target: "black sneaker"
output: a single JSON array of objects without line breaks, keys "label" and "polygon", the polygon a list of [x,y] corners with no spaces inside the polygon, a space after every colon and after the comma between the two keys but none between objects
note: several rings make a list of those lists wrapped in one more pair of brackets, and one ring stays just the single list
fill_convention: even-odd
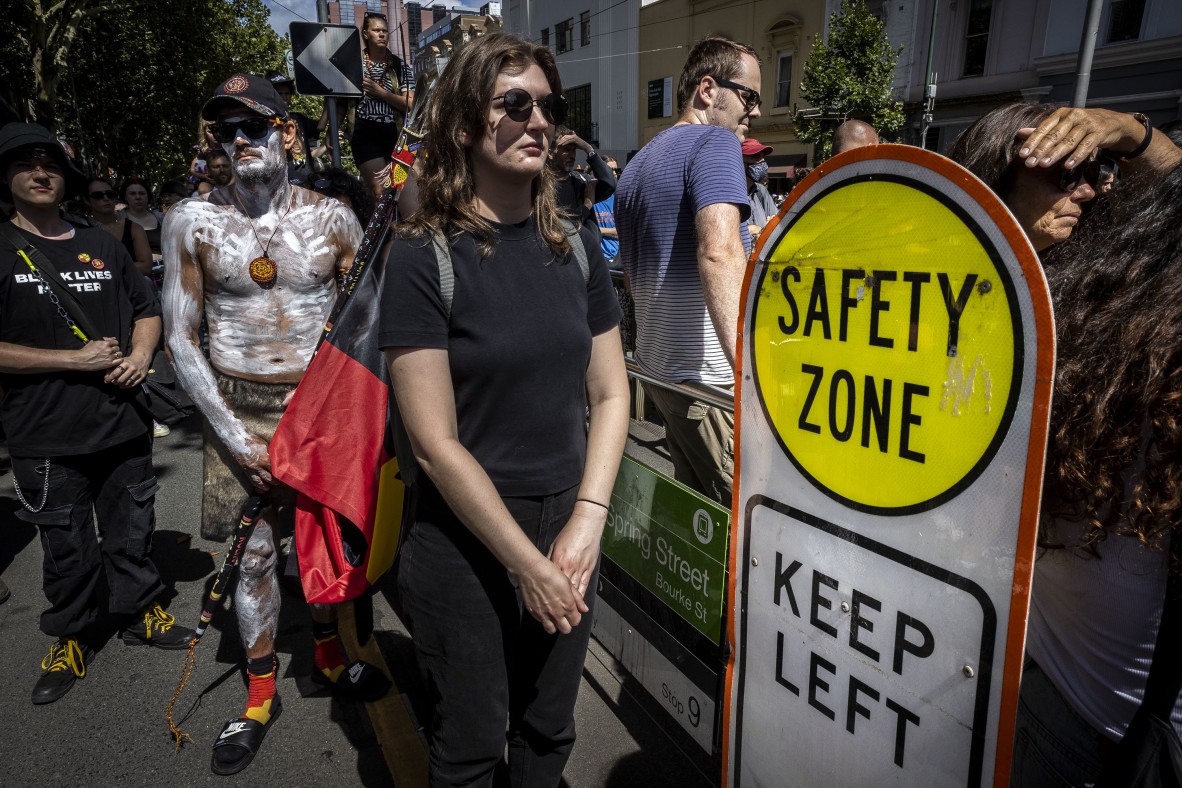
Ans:
[{"label": "black sneaker", "polygon": [[126,645],[150,645],[161,649],[174,650],[187,648],[195,635],[194,630],[175,623],[175,618],[164,610],[158,603],[154,603],[137,617],[136,621],[121,631],[121,638]]},{"label": "black sneaker", "polygon": [[93,657],[93,651],[87,646],[80,644],[76,638],[66,638],[54,642],[41,664],[44,672],[33,687],[32,698],[33,705],[41,705],[51,703],[66,695],[77,680],[85,677],[87,664]]}]

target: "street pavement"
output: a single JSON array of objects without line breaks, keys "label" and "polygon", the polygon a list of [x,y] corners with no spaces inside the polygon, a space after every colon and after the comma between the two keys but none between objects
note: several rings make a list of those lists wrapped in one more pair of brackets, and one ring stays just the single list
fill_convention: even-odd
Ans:
[{"label": "street pavement", "polygon": [[[45,604],[41,589],[41,550],[35,528],[18,520],[7,454],[0,457],[0,574],[13,592],[0,613],[0,786],[176,786],[225,785],[227,779],[282,786],[416,786],[422,784],[426,760],[415,710],[426,716],[423,692],[416,679],[411,641],[391,605],[393,584],[384,578],[373,601],[373,637],[365,654],[381,654],[399,689],[382,701],[368,706],[338,699],[307,678],[312,668],[310,619],[303,601],[284,591],[278,640],[283,711],[253,763],[236,778],[220,778],[209,772],[210,746],[227,720],[240,714],[246,697],[240,668],[244,659],[232,610],[221,611],[197,648],[196,668],[176,704],[175,717],[193,741],[178,751],[165,722],[165,706],[178,687],[185,652],[124,646],[114,630],[72,692],[55,704],[33,707],[29,697],[51,639],[39,631],[38,617]],[[575,714],[580,737],[563,778],[566,786],[696,787],[718,783],[715,767],[593,640]],[[155,465],[162,488],[156,499],[157,524],[152,553],[169,588],[167,608],[185,625],[194,627],[206,592],[225,556],[225,545],[200,538],[201,426],[196,416],[156,442]]]}]

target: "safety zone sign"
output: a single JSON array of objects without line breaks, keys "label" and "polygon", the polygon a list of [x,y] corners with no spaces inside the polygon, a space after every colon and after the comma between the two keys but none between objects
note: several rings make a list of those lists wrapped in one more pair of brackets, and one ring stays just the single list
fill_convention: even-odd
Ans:
[{"label": "safety zone sign", "polygon": [[1053,370],[1053,323],[1047,289],[1035,253],[1008,211],[978,179],[943,157],[911,147],[883,145],[838,156],[813,171],[761,237],[745,288],[737,445],[738,485],[731,546],[732,660],[728,668],[725,767],[731,785],[952,786],[1007,785],[1029,592]]}]

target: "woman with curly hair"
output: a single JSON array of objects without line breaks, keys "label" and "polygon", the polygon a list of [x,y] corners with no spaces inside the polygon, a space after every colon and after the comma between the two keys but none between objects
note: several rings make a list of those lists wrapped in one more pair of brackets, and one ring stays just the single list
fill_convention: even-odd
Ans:
[{"label": "woman with curly hair", "polygon": [[[431,785],[490,785],[508,744],[509,785],[556,787],[575,741],[573,712],[590,632],[601,536],[628,427],[628,391],[619,330],[620,312],[596,234],[563,218],[556,205],[554,176],[547,164],[548,150],[567,108],[552,51],[518,36],[496,33],[466,43],[449,62],[426,108],[423,168],[418,183],[418,208],[408,216],[388,255],[379,336],[389,367],[393,391],[420,469],[417,507],[400,559],[398,585],[421,669],[436,705],[429,729]],[[450,257],[451,287],[444,287],[442,256]]]},{"label": "woman with curly hair", "polygon": [[[1043,260],[1055,310],[1057,342],[1055,389],[1044,484],[1043,505],[1013,759],[1012,786],[1094,785],[1143,700],[1169,573],[1182,569],[1170,556],[1182,518],[1182,298],[1176,286],[1182,263],[1182,152],[1141,118],[1105,110],[1056,109],[1046,105],[1010,105],[982,118],[955,143],[950,154],[988,183],[1010,207]],[[1079,205],[1094,195],[1085,178],[1070,173],[1090,161],[1097,147],[1120,159],[1129,179],[1081,222]]]}]

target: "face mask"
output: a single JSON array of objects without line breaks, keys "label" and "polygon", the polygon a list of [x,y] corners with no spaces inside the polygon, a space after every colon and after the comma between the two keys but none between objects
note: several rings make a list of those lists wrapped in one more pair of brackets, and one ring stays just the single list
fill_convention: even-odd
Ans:
[{"label": "face mask", "polygon": [[755,163],[746,165],[746,172],[748,177],[755,182],[761,182],[768,172],[769,164],[765,161]]}]

